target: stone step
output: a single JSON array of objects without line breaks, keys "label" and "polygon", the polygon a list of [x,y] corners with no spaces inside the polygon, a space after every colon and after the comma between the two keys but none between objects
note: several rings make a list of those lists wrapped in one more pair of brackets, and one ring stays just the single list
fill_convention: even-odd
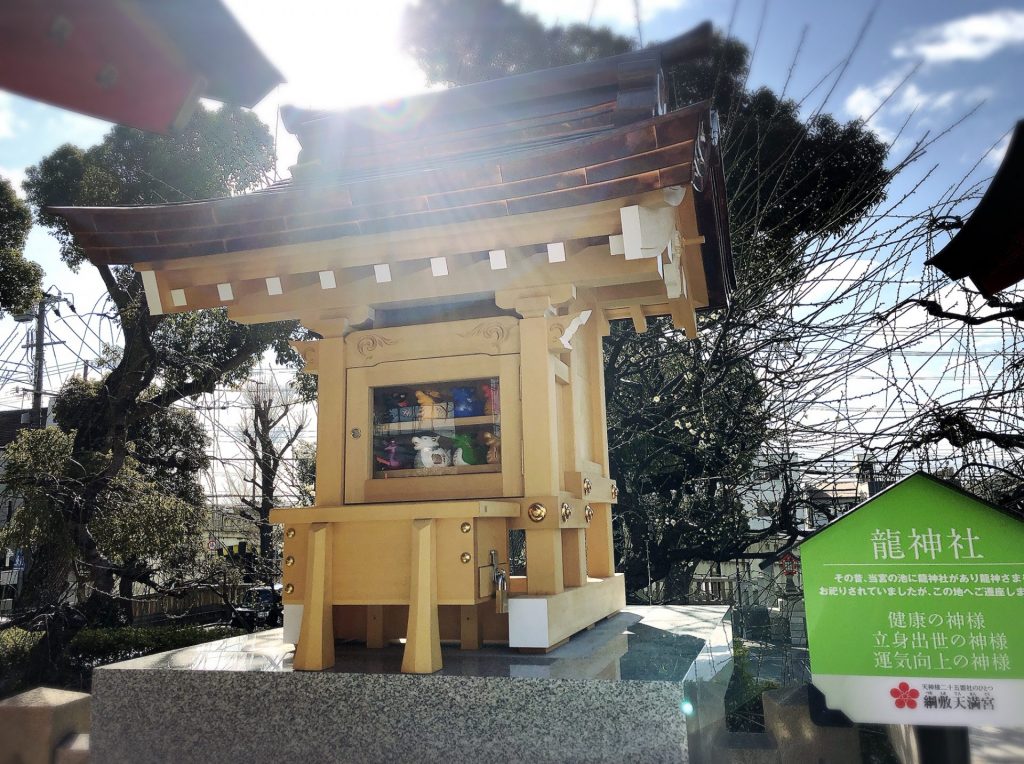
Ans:
[{"label": "stone step", "polygon": [[0,701],[0,739],[3,743],[5,761],[21,762],[25,764],[50,764],[54,759],[54,753],[60,743],[80,733],[87,733],[90,728],[90,698],[88,694],[52,688],[39,687]]}]

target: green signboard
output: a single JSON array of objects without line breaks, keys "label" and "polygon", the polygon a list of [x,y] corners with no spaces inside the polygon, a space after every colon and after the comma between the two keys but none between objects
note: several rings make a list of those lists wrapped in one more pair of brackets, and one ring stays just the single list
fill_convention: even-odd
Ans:
[{"label": "green signboard", "polygon": [[950,485],[919,472],[888,488],[805,540],[799,548],[803,576],[812,676],[831,708],[843,710],[853,721],[953,726],[984,724],[1024,726],[1024,523],[997,508]]}]

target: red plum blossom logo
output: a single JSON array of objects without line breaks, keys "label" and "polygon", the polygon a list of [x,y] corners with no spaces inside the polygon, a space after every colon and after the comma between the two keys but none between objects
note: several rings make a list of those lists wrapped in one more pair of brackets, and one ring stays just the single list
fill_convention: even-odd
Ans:
[{"label": "red plum blossom logo", "polygon": [[895,700],[895,706],[900,709],[906,708],[914,710],[917,706],[917,698],[921,695],[917,689],[911,688],[907,682],[900,682],[897,687],[891,689],[890,694]]}]

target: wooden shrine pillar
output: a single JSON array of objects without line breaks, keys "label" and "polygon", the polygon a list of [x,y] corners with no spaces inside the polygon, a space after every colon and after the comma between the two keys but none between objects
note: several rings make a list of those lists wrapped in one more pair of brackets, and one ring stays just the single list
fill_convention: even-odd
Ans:
[{"label": "wooden shrine pillar", "polygon": [[[521,351],[520,356],[524,467],[524,496],[557,496],[560,488],[560,453],[559,449],[557,396],[553,357],[549,350],[549,336],[548,317],[554,314],[551,296],[545,293],[531,296],[515,295],[512,306],[523,317],[519,324]],[[527,590],[530,595],[553,595],[564,591],[563,549],[560,529],[526,529],[527,567]],[[548,510],[557,512],[557,506]]]},{"label": "wooden shrine pillar", "polygon": [[521,351],[520,362],[524,457],[524,495],[529,496],[557,495],[560,487],[557,396],[553,360],[549,350],[547,318],[553,311],[550,299],[546,296],[516,300],[515,308],[523,317],[519,324]]},{"label": "wooden shrine pillar", "polygon": [[436,559],[436,521],[432,519],[418,519],[412,521],[411,546],[411,576],[408,623],[405,647],[401,669],[403,673],[432,673],[441,669],[442,665],[438,611],[438,593]]},{"label": "wooden shrine pillar", "polygon": [[[590,449],[605,477],[610,477],[604,374],[603,339],[607,322],[599,315],[582,327],[574,344],[582,355],[583,370],[588,380],[589,403],[588,412],[591,418]],[[604,578],[615,575],[615,563],[612,521],[612,508],[610,503],[588,502],[594,512],[586,530],[587,571],[590,576]]]},{"label": "wooden shrine pillar", "polygon": [[340,506],[343,502],[343,470],[339,466],[345,464],[346,427],[345,422],[346,378],[345,344],[343,336],[332,336],[317,341],[317,374],[318,378],[317,401],[317,426],[316,481],[315,506]]},{"label": "wooden shrine pillar", "polygon": [[309,526],[307,548],[307,562],[300,636],[295,652],[293,666],[295,670],[321,670],[334,667],[335,655],[331,584],[333,577],[333,566],[332,529],[329,523],[314,523]]}]

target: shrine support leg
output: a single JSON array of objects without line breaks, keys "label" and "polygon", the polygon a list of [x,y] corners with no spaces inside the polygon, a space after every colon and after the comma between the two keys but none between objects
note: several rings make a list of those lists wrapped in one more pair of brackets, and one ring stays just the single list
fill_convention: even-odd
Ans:
[{"label": "shrine support leg", "polygon": [[421,519],[412,521],[411,572],[411,578],[408,627],[402,666],[402,673],[432,673],[442,669],[437,598],[436,543],[436,525],[434,520]]},{"label": "shrine support leg", "polygon": [[613,536],[612,525],[612,509],[609,503],[591,503],[594,514],[591,522],[586,530],[587,571],[590,576],[604,578],[615,575]]},{"label": "shrine support leg", "polygon": [[587,555],[584,529],[569,528],[561,531],[563,574],[563,583],[565,587],[578,587],[587,584]]},{"label": "shrine support leg", "polygon": [[529,595],[543,595],[558,594],[564,591],[564,582],[561,531],[556,529],[526,530],[527,566],[527,587]]},{"label": "shrine support leg", "polygon": [[332,544],[331,529],[328,523],[310,524],[307,548],[307,561],[306,582],[299,639],[294,655],[293,666],[295,670],[321,670],[333,667],[335,662],[334,631],[332,612]]}]

